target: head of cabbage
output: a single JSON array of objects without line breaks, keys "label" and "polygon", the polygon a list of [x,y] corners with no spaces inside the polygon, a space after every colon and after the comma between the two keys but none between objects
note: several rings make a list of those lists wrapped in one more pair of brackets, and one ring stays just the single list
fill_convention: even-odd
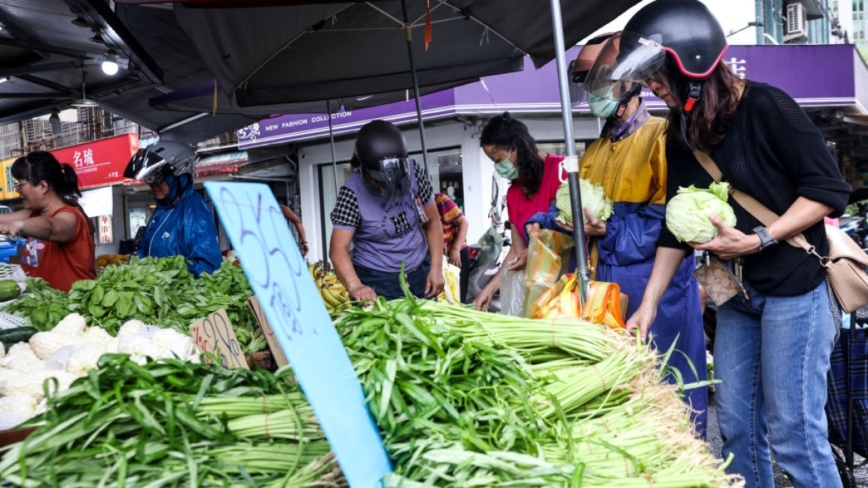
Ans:
[{"label": "head of cabbage", "polygon": [[665,217],[667,229],[681,242],[706,243],[718,235],[718,228],[708,219],[709,215],[716,215],[727,224],[731,226],[736,226],[736,219],[733,209],[727,202],[729,184],[724,182],[710,184],[708,189],[697,188],[692,185],[687,188],[679,188],[677,195],[670,200],[666,206]]},{"label": "head of cabbage", "polygon": [[[605,194],[603,187],[598,184],[593,184],[589,181],[585,179],[579,179],[582,206],[588,208],[597,219],[604,220],[608,220],[611,216],[613,212],[613,203]],[[572,210],[571,206],[569,185],[566,181],[558,189],[556,196],[556,205],[559,211],[557,217],[558,222],[572,222]]]}]

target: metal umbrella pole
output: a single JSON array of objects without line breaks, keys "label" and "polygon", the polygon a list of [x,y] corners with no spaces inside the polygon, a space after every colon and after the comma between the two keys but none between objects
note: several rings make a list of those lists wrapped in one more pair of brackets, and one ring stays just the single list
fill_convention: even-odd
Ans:
[{"label": "metal umbrella pole", "polygon": [[330,108],[330,100],[326,101],[327,107],[327,114],[329,130],[330,147],[331,151],[333,167],[334,182],[335,190],[335,198],[337,199],[339,191],[338,177],[335,144],[332,120]]},{"label": "metal umbrella pole", "polygon": [[578,275],[580,287],[580,304],[584,307],[587,297],[590,279],[585,242],[584,222],[578,173],[579,167],[575,148],[572,117],[566,69],[564,38],[561,13],[560,0],[551,0],[551,5],[560,97],[566,148],[565,168],[568,173],[568,180],[573,220],[573,236],[575,240],[575,254],[578,265]]},{"label": "metal umbrella pole", "polygon": [[415,101],[418,122],[419,126],[420,138],[424,166],[426,174],[428,174],[428,165],[427,144],[423,121],[418,81],[415,65],[415,61],[412,49],[412,27],[409,21],[406,0],[401,0],[403,19],[407,42],[407,47]]}]

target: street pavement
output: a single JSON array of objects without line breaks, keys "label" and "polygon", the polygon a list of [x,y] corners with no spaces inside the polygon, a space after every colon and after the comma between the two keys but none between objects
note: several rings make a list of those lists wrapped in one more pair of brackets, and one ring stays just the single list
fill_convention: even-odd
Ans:
[{"label": "street pavement", "polygon": [[[716,409],[712,398],[709,414],[707,434],[707,441],[709,445],[709,449],[716,458],[721,458],[722,441],[717,423]],[[868,466],[864,465],[866,461],[857,455],[855,455],[855,466],[863,465],[855,469],[854,473],[856,481],[856,487],[868,487]],[[792,483],[783,473],[780,469],[775,466],[775,488],[789,488],[794,487]]]}]

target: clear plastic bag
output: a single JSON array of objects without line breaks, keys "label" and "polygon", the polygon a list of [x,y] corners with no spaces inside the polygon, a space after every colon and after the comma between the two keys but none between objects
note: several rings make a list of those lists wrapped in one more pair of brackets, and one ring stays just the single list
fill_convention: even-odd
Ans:
[{"label": "clear plastic bag", "polygon": [[525,283],[526,274],[526,270],[510,271],[508,268],[511,263],[503,263],[501,273],[500,288],[501,314],[519,317],[523,316],[525,304],[527,297],[527,287]]}]

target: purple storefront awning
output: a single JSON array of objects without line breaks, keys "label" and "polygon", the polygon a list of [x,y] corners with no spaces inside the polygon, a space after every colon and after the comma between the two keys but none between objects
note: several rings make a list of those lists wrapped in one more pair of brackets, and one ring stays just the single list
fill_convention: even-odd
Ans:
[{"label": "purple storefront awning", "polygon": [[[780,45],[731,46],[723,59],[737,75],[753,80],[772,84],[786,91],[801,105],[807,107],[857,107],[864,113],[867,100],[859,100],[865,91],[861,86],[857,93],[856,85],[868,77],[868,70],[852,45]],[[505,111],[530,113],[561,113],[555,63],[550,63],[536,71],[529,60],[525,60],[525,71],[483,78],[478,82],[421,97],[425,120],[461,114],[491,114]],[[326,114],[293,114],[266,119],[238,131],[239,149],[318,138],[328,136],[328,120]],[[411,97],[407,100],[376,107],[331,114],[335,134],[353,132],[372,119],[386,119],[396,124],[416,122],[415,105]],[[665,104],[647,91],[643,94],[651,109],[666,109]],[[589,114],[587,103],[574,106],[574,113]],[[567,59],[574,59],[580,47],[570,49]]]}]

